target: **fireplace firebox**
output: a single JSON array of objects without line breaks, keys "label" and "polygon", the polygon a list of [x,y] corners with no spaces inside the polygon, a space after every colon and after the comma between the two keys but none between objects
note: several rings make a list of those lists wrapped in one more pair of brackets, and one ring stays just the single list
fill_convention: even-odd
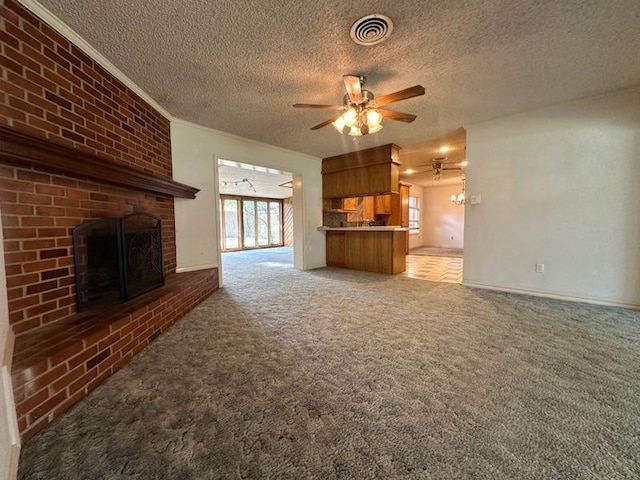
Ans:
[{"label": "fireplace firebox", "polygon": [[161,219],[147,213],[134,213],[120,218],[103,218],[83,223],[73,230],[74,254],[78,311],[90,310],[127,301],[164,284]]}]

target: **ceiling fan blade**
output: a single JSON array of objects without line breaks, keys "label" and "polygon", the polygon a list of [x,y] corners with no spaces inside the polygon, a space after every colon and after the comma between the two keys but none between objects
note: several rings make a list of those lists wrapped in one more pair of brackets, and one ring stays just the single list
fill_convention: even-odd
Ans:
[{"label": "ceiling fan blade", "polygon": [[425,94],[425,88],[420,85],[417,85],[412,87],[376,98],[375,102],[377,106],[381,106],[415,97],[420,96]]},{"label": "ceiling fan blade", "polygon": [[344,75],[343,78],[345,85],[346,90],[350,100],[353,103],[358,104],[362,103],[361,82],[360,77],[351,75]]},{"label": "ceiling fan blade", "polygon": [[323,122],[310,128],[312,129],[310,130],[316,130],[321,128],[332,123],[336,120],[342,115],[340,114],[338,114]]},{"label": "ceiling fan blade", "polygon": [[385,109],[376,109],[383,117],[404,122],[409,123],[413,122],[417,117],[415,115],[398,112],[393,111]]},{"label": "ceiling fan blade", "polygon": [[329,109],[340,110],[344,109],[344,106],[338,105],[334,105],[312,104],[304,104],[298,103],[293,105],[293,107],[298,108],[308,108]]}]

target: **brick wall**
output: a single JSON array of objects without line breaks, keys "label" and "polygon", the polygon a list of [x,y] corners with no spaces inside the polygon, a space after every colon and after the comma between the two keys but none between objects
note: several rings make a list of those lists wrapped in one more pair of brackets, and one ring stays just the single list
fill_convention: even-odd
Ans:
[{"label": "brick wall", "polygon": [[[129,89],[50,27],[13,0],[0,0],[0,124],[165,178],[171,177],[170,123]],[[0,169],[0,207],[2,211],[10,320],[16,335],[74,313],[75,308],[71,230],[81,222],[101,216],[120,216],[138,210],[162,217],[164,259],[166,272],[175,271],[175,225],[172,199],[109,186],[86,180],[4,165]]]},{"label": "brick wall", "polygon": [[48,25],[36,17],[14,0],[0,0],[0,68],[0,123],[30,134],[48,139],[137,168],[164,178],[171,178],[170,123],[133,92]]},{"label": "brick wall", "polygon": [[118,217],[137,211],[153,213],[162,219],[165,273],[175,272],[175,234],[173,202],[171,198],[161,197],[87,181],[5,165],[0,167],[0,198],[2,214],[10,321],[15,334],[19,334],[75,313],[75,282],[73,265],[72,228],[85,221],[99,217]]}]

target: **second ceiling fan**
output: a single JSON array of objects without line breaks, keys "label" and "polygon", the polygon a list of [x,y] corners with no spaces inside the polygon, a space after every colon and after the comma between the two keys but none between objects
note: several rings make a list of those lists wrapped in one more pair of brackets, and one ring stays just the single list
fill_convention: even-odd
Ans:
[{"label": "second ceiling fan", "polygon": [[347,126],[349,135],[360,136],[375,133],[383,128],[381,123],[383,118],[410,123],[416,119],[415,115],[397,112],[380,107],[396,102],[423,95],[425,91],[424,87],[418,85],[376,98],[371,91],[362,88],[365,80],[363,76],[343,75],[346,92],[342,105],[304,104],[293,104],[297,108],[315,108],[335,110],[340,112],[327,120],[311,128],[311,130],[317,130],[331,123],[341,134]]}]

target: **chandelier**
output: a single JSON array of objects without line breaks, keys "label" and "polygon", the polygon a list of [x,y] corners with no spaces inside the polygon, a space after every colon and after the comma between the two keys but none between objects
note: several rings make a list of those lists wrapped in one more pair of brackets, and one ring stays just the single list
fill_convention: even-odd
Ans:
[{"label": "chandelier", "polygon": [[451,202],[457,205],[461,205],[466,203],[465,188],[465,178],[463,175],[462,180],[462,189],[461,193],[457,194],[452,194],[450,198]]}]

